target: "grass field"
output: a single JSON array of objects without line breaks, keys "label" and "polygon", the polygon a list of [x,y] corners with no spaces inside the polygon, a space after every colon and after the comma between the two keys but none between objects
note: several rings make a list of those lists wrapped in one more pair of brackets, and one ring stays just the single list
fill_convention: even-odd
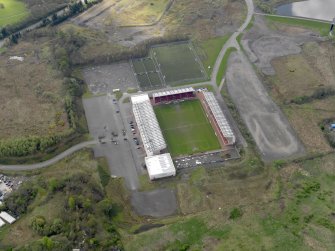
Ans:
[{"label": "grass field", "polygon": [[321,36],[325,36],[328,35],[329,31],[330,25],[328,22],[324,22],[309,20],[300,19],[296,18],[281,17],[273,16],[266,16],[267,21],[275,22],[288,25],[301,27],[313,30],[320,33]]},{"label": "grass field", "polygon": [[196,100],[189,100],[181,103],[157,106],[154,109],[165,139],[166,139],[170,153],[175,157],[176,156],[185,155],[202,152],[218,149],[220,149],[220,144],[212,128],[203,111],[200,101]]},{"label": "grass field", "polygon": [[124,1],[108,0],[112,2],[115,2],[115,6],[112,11],[110,16],[106,19],[105,23],[117,22],[121,26],[129,26],[148,25],[152,24],[159,20],[163,14],[168,5],[171,0],[122,0]]},{"label": "grass field", "polygon": [[319,91],[326,88],[335,89],[335,50],[333,45],[329,42],[317,43],[304,43],[302,53],[278,58],[273,60],[272,64],[277,74],[267,79],[270,84],[271,95],[281,107],[309,152],[319,152],[330,151],[331,149],[320,128],[320,123],[324,120],[334,116],[334,96],[327,97],[322,97],[318,100],[311,100],[303,104],[295,103],[305,97],[310,97]]},{"label": "grass field", "polygon": [[0,27],[3,27],[7,25],[10,25],[18,23],[23,20],[29,16],[29,12],[24,2],[17,0],[0,0]]},{"label": "grass field", "polygon": [[231,34],[227,34],[227,35],[220,37],[218,37],[203,41],[198,44],[197,43],[196,49],[208,74],[209,75],[210,75],[213,69],[213,67],[220,52],[222,48],[229,38]]},{"label": "grass field", "polygon": [[225,74],[227,67],[228,60],[231,53],[237,50],[233,47],[231,47],[227,49],[226,53],[223,58],[220,64],[219,70],[217,75],[216,78],[216,82],[218,86],[219,86]]},{"label": "grass field", "polygon": [[165,76],[165,82],[169,85],[177,85],[183,83],[192,82],[197,80],[202,81],[207,79],[207,75],[204,70],[202,64],[199,59],[193,47],[190,43],[181,43],[177,44],[171,44],[164,46],[155,47],[151,49],[151,54],[154,58],[158,64],[163,76]]},{"label": "grass field", "polygon": [[[278,170],[268,166],[262,174],[246,176],[242,178],[233,178],[232,171],[234,167],[221,169],[222,173],[212,173],[202,167],[189,172],[187,181],[179,181],[177,185],[178,197],[181,202],[180,207],[184,216],[161,221],[165,226],[132,236],[125,236],[125,250],[179,250],[183,247],[189,247],[185,250],[279,250],[333,250],[335,246],[334,242],[335,224],[332,214],[334,207],[333,199],[335,158],[333,154],[323,157],[292,164],[284,165]],[[234,219],[231,216],[234,209],[238,209],[243,213]],[[235,165],[235,171],[239,170],[241,165]]]},{"label": "grass field", "polygon": [[[0,91],[1,95],[0,104],[0,118],[7,118],[0,121],[0,125],[1,129],[0,134],[1,139],[9,139],[17,137],[25,137],[31,135],[44,136],[53,133],[58,133],[63,132],[69,129],[67,115],[64,106],[63,79],[59,71],[55,70],[45,59],[51,57],[50,52],[50,48],[48,44],[42,44],[26,42],[23,42],[10,48],[0,56]],[[19,63],[15,61],[7,61],[11,55],[23,55],[21,51],[25,52],[24,61]],[[3,67],[9,63],[14,64],[10,67]],[[33,53],[39,53],[39,57]]]},{"label": "grass field", "polygon": [[156,67],[152,59],[153,58],[147,57],[149,58],[133,59],[132,61],[133,69],[140,87],[141,87],[142,90],[149,90],[162,88],[164,85],[161,80],[160,73]]}]

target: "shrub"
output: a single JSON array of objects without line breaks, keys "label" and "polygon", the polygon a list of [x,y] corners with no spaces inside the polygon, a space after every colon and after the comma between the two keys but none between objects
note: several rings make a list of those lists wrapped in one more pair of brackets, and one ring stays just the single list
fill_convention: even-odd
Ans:
[{"label": "shrub", "polygon": [[235,220],[236,219],[240,218],[243,214],[242,210],[238,208],[234,208],[230,213],[230,215],[229,219]]},{"label": "shrub", "polygon": [[37,194],[37,190],[34,185],[34,184],[30,182],[25,183],[19,187],[19,189],[9,195],[5,200],[5,210],[11,211],[14,215],[18,216],[27,212],[28,207],[35,198]]}]

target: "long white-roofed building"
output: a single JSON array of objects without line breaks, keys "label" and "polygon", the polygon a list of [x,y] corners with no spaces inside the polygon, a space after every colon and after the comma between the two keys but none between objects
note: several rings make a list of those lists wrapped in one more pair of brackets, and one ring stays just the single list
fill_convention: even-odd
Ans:
[{"label": "long white-roofed building", "polygon": [[235,143],[236,139],[234,134],[224,114],[220,107],[218,102],[215,97],[213,93],[211,92],[204,91],[197,94],[201,97],[201,101],[204,108],[211,117],[209,119],[212,125],[215,130],[216,134],[218,133],[220,135],[217,135],[219,139],[221,144],[226,145],[231,145]]},{"label": "long white-roofed building", "polygon": [[139,94],[141,95],[132,96],[131,99],[133,113],[140,133],[145,151],[148,156],[152,156],[160,153],[167,148],[167,146],[155,114],[148,95],[146,94]]},{"label": "long white-roofed building", "polygon": [[7,213],[8,212],[2,211],[0,214],[0,218],[2,218],[2,219],[10,224],[14,223],[16,220],[16,219]]}]

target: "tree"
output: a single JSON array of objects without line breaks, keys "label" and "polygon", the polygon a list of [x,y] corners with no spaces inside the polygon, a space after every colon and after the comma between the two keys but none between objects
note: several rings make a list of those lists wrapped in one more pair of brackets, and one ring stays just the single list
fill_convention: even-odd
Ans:
[{"label": "tree", "polygon": [[3,38],[9,35],[9,33],[7,29],[5,28],[7,27],[5,27],[1,29],[1,34]]},{"label": "tree", "polygon": [[76,205],[75,198],[72,196],[70,196],[68,200],[68,205],[71,210],[74,210]]},{"label": "tree", "polygon": [[45,238],[44,236],[41,240],[41,242],[44,248],[46,248],[48,250],[52,250],[53,246],[54,248],[54,244],[53,240],[45,236]]},{"label": "tree", "polygon": [[52,16],[52,21],[53,23],[57,21],[58,20],[58,16],[57,13],[54,13]]},{"label": "tree", "polygon": [[53,222],[51,226],[50,225],[49,235],[54,235],[62,233],[63,229],[63,221],[61,219],[57,218],[53,220]]},{"label": "tree", "polygon": [[32,229],[40,235],[44,235],[45,234],[46,220],[43,216],[35,216],[32,221],[31,224]]},{"label": "tree", "polygon": [[230,212],[230,216],[229,218],[234,220],[235,219],[236,219],[241,217],[243,213],[241,209],[237,208],[235,208]]}]

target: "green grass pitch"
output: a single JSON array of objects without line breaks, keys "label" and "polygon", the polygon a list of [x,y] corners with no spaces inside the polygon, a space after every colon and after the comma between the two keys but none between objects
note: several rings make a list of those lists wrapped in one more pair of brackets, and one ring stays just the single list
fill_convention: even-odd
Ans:
[{"label": "green grass pitch", "polygon": [[163,76],[165,76],[165,82],[170,85],[175,85],[187,83],[189,82],[206,80],[207,76],[199,59],[191,43],[180,43],[178,44],[171,44],[152,48],[151,54],[155,59],[158,64]]},{"label": "green grass pitch", "polygon": [[173,157],[209,151],[212,150],[220,149],[220,145],[212,127],[203,110],[199,100],[189,100],[176,104],[161,105],[154,107],[155,112],[165,139],[167,141],[168,149]]},{"label": "green grass pitch", "polygon": [[2,4],[0,8],[0,27],[5,27],[3,26],[15,24],[25,19],[29,16],[29,12],[26,8],[25,4],[21,1],[17,0],[0,0],[0,4]]}]

